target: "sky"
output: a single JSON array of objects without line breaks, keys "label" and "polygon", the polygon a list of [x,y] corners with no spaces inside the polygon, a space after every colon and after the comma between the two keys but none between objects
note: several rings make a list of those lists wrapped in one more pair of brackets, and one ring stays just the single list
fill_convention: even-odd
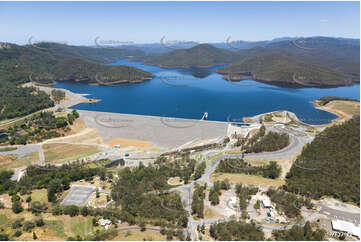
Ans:
[{"label": "sky", "polygon": [[281,37],[297,37],[324,36],[354,38],[360,38],[360,2],[355,2],[0,2],[0,42],[8,42],[26,45],[31,37],[31,42],[44,41],[51,41],[76,45],[94,45],[96,38],[105,41],[140,43],[158,43],[163,36],[168,41],[225,42],[227,38],[231,36],[232,41],[241,40],[251,41],[266,40]]}]

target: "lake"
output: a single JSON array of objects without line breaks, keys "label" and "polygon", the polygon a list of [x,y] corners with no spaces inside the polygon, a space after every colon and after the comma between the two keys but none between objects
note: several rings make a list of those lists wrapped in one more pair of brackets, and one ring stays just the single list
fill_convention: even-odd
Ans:
[{"label": "lake", "polygon": [[55,87],[67,89],[73,92],[90,94],[89,98],[101,99],[101,102],[92,104],[84,103],[78,104],[73,108],[84,110],[123,113],[158,116],[199,119],[203,116],[204,112],[208,112],[208,119],[216,121],[238,121],[245,117],[278,110],[287,110],[293,112],[303,121],[310,124],[321,124],[330,122],[336,115],[313,108],[312,101],[324,96],[336,96],[360,100],[360,88],[359,84],[351,86],[332,88],[299,88],[301,89],[278,87],[250,80],[234,83],[224,80],[221,75],[212,71],[217,67],[211,68],[166,69],[155,66],[144,65],[138,62],[130,62],[122,59],[108,65],[126,65],[136,67],[153,73],[155,77],[151,80],[136,84],[126,84],[118,86],[99,86],[70,82],[57,82]]}]

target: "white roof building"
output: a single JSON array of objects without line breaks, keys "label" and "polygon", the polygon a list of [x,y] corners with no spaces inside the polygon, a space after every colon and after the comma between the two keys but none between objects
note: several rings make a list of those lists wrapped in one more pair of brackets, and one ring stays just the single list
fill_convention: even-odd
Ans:
[{"label": "white roof building", "polygon": [[111,221],[107,219],[99,219],[98,224],[99,222],[99,225],[103,226],[107,226],[111,225]]},{"label": "white roof building", "polygon": [[271,203],[269,199],[263,199],[262,202],[263,207],[266,208],[271,208],[271,206],[272,208]]},{"label": "white roof building", "polygon": [[357,237],[360,238],[360,225],[358,226],[354,225],[353,223],[341,220],[335,220],[331,222],[333,230],[344,232]]}]

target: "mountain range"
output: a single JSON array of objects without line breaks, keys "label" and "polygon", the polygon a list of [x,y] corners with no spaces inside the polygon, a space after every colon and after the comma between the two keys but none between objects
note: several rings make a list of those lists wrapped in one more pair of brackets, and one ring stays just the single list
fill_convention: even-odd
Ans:
[{"label": "mountain range", "polygon": [[244,79],[251,79],[278,85],[286,84],[291,86],[318,87],[349,85],[359,81],[360,65],[360,39],[321,37],[299,38],[285,37],[267,41],[248,42],[244,41],[233,41],[229,38],[226,43],[204,44],[191,43],[183,44],[165,45],[161,43],[126,46],[115,48],[105,48],[67,45],[52,43],[42,43],[24,46],[7,43],[0,43],[0,84],[5,81],[16,83],[28,82],[29,76],[36,76],[44,82],[50,79],[95,82],[106,85],[127,82],[137,82],[150,79],[152,74],[133,67],[117,66],[109,66],[103,64],[122,58],[126,58],[132,61],[138,61],[150,65],[156,65],[166,68],[205,68],[223,65],[227,66],[214,70],[230,81],[240,81]]}]

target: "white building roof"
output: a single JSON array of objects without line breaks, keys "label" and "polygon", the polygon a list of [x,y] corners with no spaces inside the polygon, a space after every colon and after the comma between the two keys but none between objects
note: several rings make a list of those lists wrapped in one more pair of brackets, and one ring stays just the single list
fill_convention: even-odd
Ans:
[{"label": "white building roof", "polygon": [[359,238],[360,236],[360,226],[357,226],[350,222],[345,221],[341,220],[335,220],[333,221],[332,222],[332,226],[333,230],[335,230],[345,232],[351,235],[355,236]]},{"label": "white building roof", "polygon": [[111,221],[107,219],[99,219],[99,221],[98,221],[101,226],[104,226],[112,224],[111,223]]},{"label": "white building roof", "polygon": [[262,202],[263,206],[266,207],[271,207],[271,203],[270,200],[266,199],[263,199]]}]

